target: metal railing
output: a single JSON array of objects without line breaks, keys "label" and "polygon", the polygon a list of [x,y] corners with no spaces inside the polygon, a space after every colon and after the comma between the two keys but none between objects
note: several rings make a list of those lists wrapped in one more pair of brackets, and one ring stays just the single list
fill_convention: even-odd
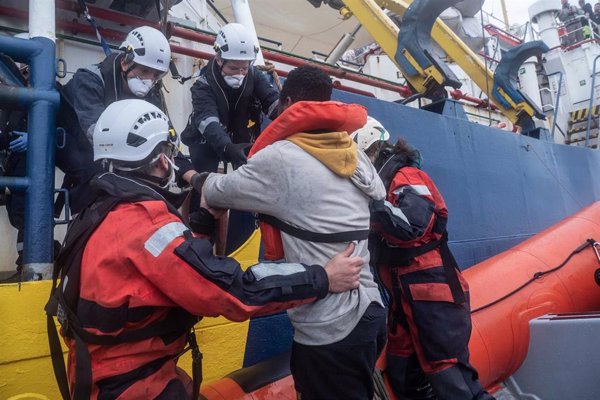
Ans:
[{"label": "metal railing", "polygon": [[596,56],[593,62],[592,79],[590,96],[588,110],[588,115],[586,127],[585,146],[589,148],[590,135],[590,131],[592,115],[592,111],[594,99],[594,92],[596,76],[597,75],[596,68],[598,59],[600,59],[600,55]]},{"label": "metal railing", "polygon": [[53,256],[53,239],[54,221],[53,217],[55,135],[56,113],[59,103],[59,95],[55,88],[55,68],[49,66],[55,66],[55,43],[46,37],[35,37],[29,40],[0,36],[0,50],[18,62],[29,64],[31,87],[0,86],[0,107],[7,108],[28,109],[28,146],[26,154],[27,172],[25,177],[0,177],[0,185],[16,190],[25,191],[25,211],[23,261],[24,269],[34,274],[42,274],[51,271]]}]

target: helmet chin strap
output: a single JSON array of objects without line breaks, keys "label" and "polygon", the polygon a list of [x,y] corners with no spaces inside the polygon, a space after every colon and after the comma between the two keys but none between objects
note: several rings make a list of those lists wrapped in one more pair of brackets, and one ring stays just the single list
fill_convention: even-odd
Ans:
[{"label": "helmet chin strap", "polygon": [[163,183],[166,179],[166,182],[162,185],[159,186],[164,189],[168,187],[173,183],[174,183],[176,178],[175,173],[175,171],[179,170],[179,169],[173,162],[170,157],[169,157],[163,153],[162,152],[159,156],[159,158],[162,154],[166,159],[169,166],[169,171],[167,176],[163,178]]}]

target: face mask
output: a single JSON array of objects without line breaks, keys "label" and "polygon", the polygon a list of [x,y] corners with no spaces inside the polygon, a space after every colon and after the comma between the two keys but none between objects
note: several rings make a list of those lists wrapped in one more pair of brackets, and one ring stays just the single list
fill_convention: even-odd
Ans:
[{"label": "face mask", "polygon": [[223,77],[227,85],[234,89],[238,89],[241,86],[245,76],[240,74],[241,75],[236,75],[230,76],[228,75]]},{"label": "face mask", "polygon": [[138,77],[128,78],[127,83],[130,90],[135,96],[140,97],[145,97],[150,90],[151,90],[155,83],[154,79],[142,79]]}]

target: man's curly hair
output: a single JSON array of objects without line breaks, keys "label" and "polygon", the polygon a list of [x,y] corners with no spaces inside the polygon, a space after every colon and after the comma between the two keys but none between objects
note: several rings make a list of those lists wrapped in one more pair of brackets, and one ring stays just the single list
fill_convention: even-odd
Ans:
[{"label": "man's curly hair", "polygon": [[331,100],[332,90],[333,86],[331,78],[324,72],[317,67],[309,66],[301,66],[291,71],[284,83],[281,93],[281,98],[284,99],[290,97],[293,103],[300,101],[327,101]]}]

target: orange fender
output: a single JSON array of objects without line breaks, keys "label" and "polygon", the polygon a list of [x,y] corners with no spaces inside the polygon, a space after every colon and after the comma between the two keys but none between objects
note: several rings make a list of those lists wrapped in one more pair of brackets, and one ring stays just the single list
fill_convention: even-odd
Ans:
[{"label": "orange fender", "polygon": [[544,275],[506,299],[480,311],[476,310],[501,298],[530,280],[538,272],[548,271],[560,265],[575,250],[591,238],[600,241],[600,202],[597,202],[518,245],[463,272],[464,277],[470,285],[473,330],[469,345],[472,363],[478,370],[482,384],[489,388],[503,381],[515,372],[525,359],[529,342],[529,321],[545,314],[594,311],[600,309],[600,289],[595,280],[595,273],[600,267],[600,263],[593,248],[589,245],[558,270]]}]

